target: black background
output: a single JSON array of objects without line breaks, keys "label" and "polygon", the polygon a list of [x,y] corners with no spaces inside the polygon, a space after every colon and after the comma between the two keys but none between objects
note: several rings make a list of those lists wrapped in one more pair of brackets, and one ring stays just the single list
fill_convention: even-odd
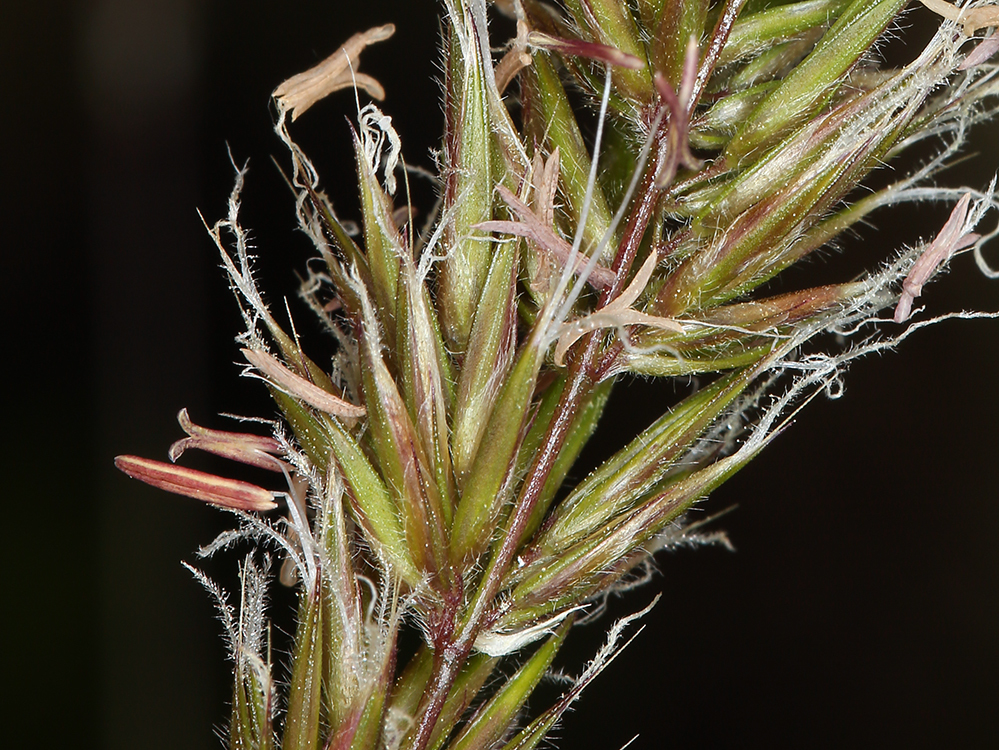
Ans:
[{"label": "black background", "polygon": [[[228,426],[216,413],[272,414],[258,384],[237,378],[239,319],[196,209],[212,222],[222,215],[233,176],[227,153],[252,163],[242,216],[257,240],[260,276],[273,301],[288,297],[299,321],[308,318],[293,294],[310,247],[295,230],[291,200],[269,158],[285,156],[272,131],[268,95],[278,82],[323,58],[354,31],[393,20],[397,37],[366,52],[363,69],[381,79],[409,161],[426,166],[442,122],[436,83],[436,13],[433,2],[271,2],[223,0],[68,0],[0,5],[2,288],[3,331],[4,647],[4,743],[12,747],[217,748],[212,728],[224,723],[227,667],[211,603],[180,565],[229,521],[211,509],[140,486],[113,471],[111,456],[125,452],[160,458],[180,433],[173,416],[184,405],[201,424]],[[596,681],[558,732],[561,748],[618,748],[639,732],[635,747],[735,747],[757,740],[781,747],[993,747],[999,730],[999,566],[997,321],[943,324],[905,341],[899,352],[854,365],[843,400],[814,402],[766,454],[714,495],[707,509],[740,505],[722,521],[739,552],[712,549],[664,555],[656,581],[611,606],[615,615],[630,613],[664,592],[639,639]],[[354,199],[347,122],[354,106],[348,93],[319,105],[293,127],[337,202],[349,209]],[[932,234],[947,212],[922,208],[880,217],[838,256],[809,263],[814,279],[844,279],[901,243]],[[999,308],[999,290],[964,257],[923,298],[931,311]],[[611,450],[676,395],[666,388],[645,384],[619,389],[610,409],[603,450]],[[972,158],[940,180],[984,187],[999,161],[995,125],[976,131]],[[607,619],[574,633],[561,661],[574,672],[601,642]],[[228,584],[238,558],[226,554],[206,567]],[[286,628],[289,598],[279,595],[275,607]],[[929,20],[920,9],[906,23]]]}]

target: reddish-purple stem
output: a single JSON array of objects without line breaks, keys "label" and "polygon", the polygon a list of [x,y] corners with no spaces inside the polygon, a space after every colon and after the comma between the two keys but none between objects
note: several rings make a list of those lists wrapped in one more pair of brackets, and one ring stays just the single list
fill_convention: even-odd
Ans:
[{"label": "reddish-purple stem", "polygon": [[729,0],[722,11],[712,32],[711,39],[700,67],[689,104],[688,112],[693,112],[697,105],[708,81],[714,70],[727,41],[733,25],[746,0]]},{"label": "reddish-purple stem", "polygon": [[[498,593],[504,576],[520,545],[520,541],[584,398],[595,384],[595,367],[601,347],[601,334],[594,332],[585,337],[585,349],[570,361],[569,378],[541,447],[530,468],[506,530],[469,609],[468,621],[452,629],[451,634],[439,633],[431,681],[418,710],[419,722],[405,750],[425,750],[460,667],[468,657],[488,612],[487,603],[493,601]],[[655,183],[662,159],[662,137],[659,133],[655,147],[656,157],[647,165],[641,186],[641,195],[638,205],[631,213],[612,267],[616,275],[613,282],[602,291],[598,306],[603,306],[618,296],[626,284],[628,273],[652,216],[659,193]]]}]

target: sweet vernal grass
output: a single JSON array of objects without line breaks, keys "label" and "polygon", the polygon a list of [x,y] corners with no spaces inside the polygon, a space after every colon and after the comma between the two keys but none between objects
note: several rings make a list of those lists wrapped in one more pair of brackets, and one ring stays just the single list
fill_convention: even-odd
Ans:
[{"label": "sweet vernal grass", "polygon": [[[240,169],[226,219],[210,227],[243,312],[247,331],[238,338],[249,372],[265,382],[284,420],[271,436],[198,427],[181,411],[185,438],[170,448],[171,461],[193,447],[274,471],[277,490],[137,457],[118,457],[118,468],[141,480],[233,511],[239,526],[202,551],[207,555],[242,539],[256,543],[242,565],[239,607],[197,573],[218,601],[235,669],[228,743],[233,748],[527,749],[535,747],[620,647],[629,619],[612,625],[606,645],[548,710],[525,714],[525,704],[575,622],[599,611],[603,597],[638,580],[657,550],[724,538],[685,525],[684,513],[751,460],[809,398],[835,388],[841,370],[854,357],[891,346],[924,323],[907,324],[925,284],[958,252],[970,251],[990,276],[975,226],[996,202],[993,192],[923,186],[955,154],[969,125],[994,113],[997,8],[923,0],[942,19],[936,35],[901,68],[883,68],[873,50],[906,9],[907,0],[567,0],[556,6],[530,0],[444,0],[441,45],[445,122],[437,173],[439,200],[426,226],[417,225],[407,201],[400,140],[390,118],[373,104],[359,105],[354,140],[361,214],[357,233],[327,200],[312,164],[292,139],[290,123],[331,92],[383,99],[381,83],[362,72],[361,52],[395,34],[391,24],[356,34],[321,65],[284,82],[274,93],[299,220],[325,265],[303,284],[302,296],[338,340],[333,362],[312,361],[294,331],[278,323],[257,288],[237,210],[245,171]],[[903,250],[866,274],[772,297],[761,285],[888,204],[933,199],[954,206],[949,220],[931,242]],[[615,380],[632,375],[666,378],[695,374],[703,384],[574,487],[563,487],[570,467],[595,431]],[[265,611],[271,556],[284,560],[280,578],[301,592],[288,682],[275,681]],[[939,147],[921,170],[873,193],[855,190],[870,173],[925,138]],[[515,39],[490,38],[489,15],[498,11],[517,19]],[[396,648],[402,629],[418,629],[424,645],[402,664]],[[597,131],[580,126],[581,106]]]}]

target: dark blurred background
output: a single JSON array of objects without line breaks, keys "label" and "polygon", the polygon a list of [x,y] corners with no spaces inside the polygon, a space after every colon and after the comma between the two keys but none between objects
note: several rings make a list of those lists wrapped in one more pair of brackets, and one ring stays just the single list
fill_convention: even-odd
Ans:
[{"label": "dark blurred background", "polygon": [[[270,159],[285,156],[271,129],[270,90],[327,55],[355,31],[393,20],[398,35],[366,53],[362,68],[381,80],[409,162],[427,167],[442,124],[437,85],[435,4],[429,0],[277,3],[252,0],[57,0],[0,4],[2,291],[5,348],[3,372],[4,608],[5,747],[218,748],[213,732],[226,721],[227,664],[211,602],[180,564],[230,522],[207,506],[147,489],[114,471],[111,458],[125,452],[160,458],[179,433],[175,413],[185,405],[196,422],[225,429],[221,412],[268,416],[273,413],[259,385],[237,377],[239,317],[196,208],[211,222],[222,216],[233,176],[227,148],[238,163],[251,159],[242,213],[260,254],[259,277],[277,305],[287,296],[299,322],[309,315],[293,296],[310,247],[295,229],[292,201]],[[664,591],[640,638],[594,683],[557,734],[561,748],[618,748],[639,732],[634,748],[744,746],[755,740],[779,747],[993,747],[999,732],[999,551],[997,346],[999,322],[947,323],[912,337],[894,353],[854,365],[842,400],[814,402],[763,456],[711,498],[707,510],[740,506],[721,521],[739,552],[710,549],[664,555],[656,581],[610,606],[614,616],[635,611]],[[317,105],[292,131],[316,161],[327,189],[348,216],[355,200],[347,120],[355,108],[350,94]],[[844,250],[809,263],[815,279],[844,279],[900,244],[933,234],[948,212],[924,207],[879,217]],[[932,312],[999,308],[999,282],[987,282],[964,256],[923,298]],[[677,395],[672,389],[643,384],[620,389],[610,409],[604,450],[611,450]],[[976,130],[970,158],[939,181],[984,187],[999,163],[995,125]],[[606,620],[574,632],[560,663],[576,673],[602,641]],[[238,553],[204,565],[231,587]],[[279,592],[274,606],[279,628],[289,629],[291,598]],[[921,8],[906,24],[929,20]]]}]

